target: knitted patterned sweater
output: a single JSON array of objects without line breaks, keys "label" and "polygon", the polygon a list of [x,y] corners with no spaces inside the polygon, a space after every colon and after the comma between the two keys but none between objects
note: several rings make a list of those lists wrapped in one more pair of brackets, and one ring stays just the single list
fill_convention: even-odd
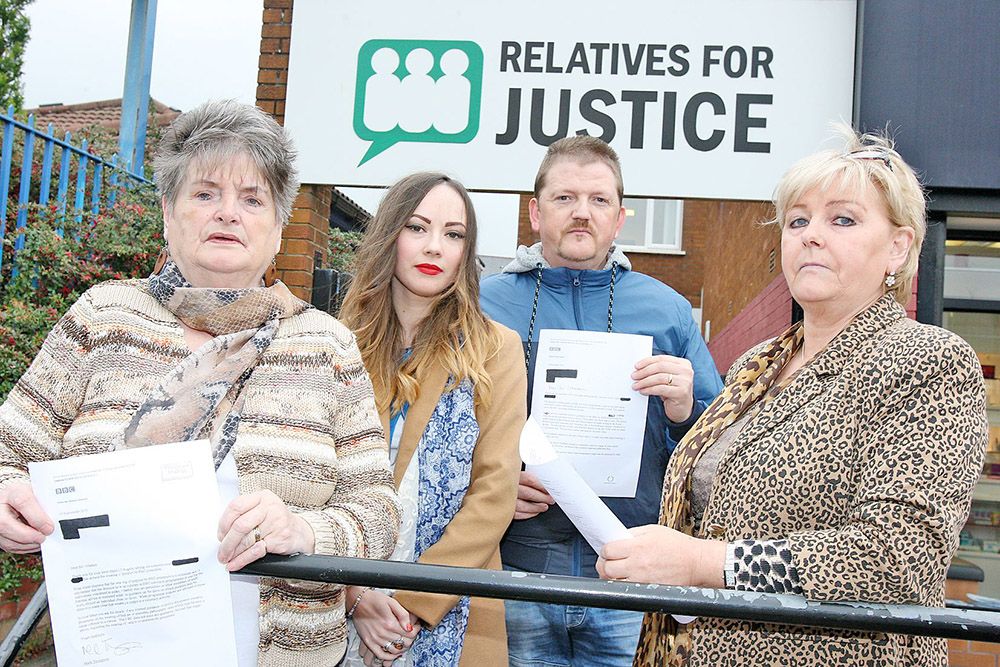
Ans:
[{"label": "knitted patterned sweater", "polygon": [[[313,527],[316,554],[387,558],[393,550],[399,523],[399,511],[371,386],[352,333],[331,316],[312,309],[280,322],[279,330],[243,388],[245,401],[233,451],[242,494],[268,488]],[[147,292],[144,280],[106,282],[87,291],[55,326],[32,364],[0,407],[0,486],[27,479],[26,462],[118,450],[130,418],[163,377],[189,353],[179,321]],[[344,652],[346,637],[342,586],[277,579],[261,579],[259,665],[301,667],[335,665]]]}]

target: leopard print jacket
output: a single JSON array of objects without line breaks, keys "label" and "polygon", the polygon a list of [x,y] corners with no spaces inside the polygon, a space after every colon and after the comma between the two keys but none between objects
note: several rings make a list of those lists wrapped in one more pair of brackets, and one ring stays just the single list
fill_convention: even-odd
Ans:
[{"label": "leopard print jacket", "polygon": [[[703,449],[722,430],[702,423],[713,418],[728,422],[753,399],[764,403],[721,460],[702,523],[713,540],[788,539],[805,597],[813,601],[864,601],[893,604],[943,605],[946,572],[970,507],[972,490],[982,469],[987,437],[984,384],[978,360],[970,346],[952,333],[906,319],[905,312],[888,294],[860,315],[776,395],[766,393],[767,379],[797,345],[800,332],[795,329],[746,353],[731,369],[725,390],[673,453],[665,480],[662,523],[683,530],[689,526],[686,497],[678,499],[677,489],[685,490],[693,457],[685,448]],[[649,614],[645,619],[635,664],[707,666],[745,665],[814,666],[844,665],[945,667],[947,660],[946,640],[705,618],[678,628],[667,615]]]}]

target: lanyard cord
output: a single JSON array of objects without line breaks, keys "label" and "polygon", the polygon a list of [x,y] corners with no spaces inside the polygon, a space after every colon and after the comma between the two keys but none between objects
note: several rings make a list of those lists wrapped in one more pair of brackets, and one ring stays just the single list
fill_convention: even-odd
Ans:
[{"label": "lanyard cord", "polygon": [[[532,309],[529,324],[527,340],[527,348],[525,358],[525,363],[526,371],[530,371],[530,362],[532,351],[532,341],[536,318],[541,284],[542,284],[542,266],[540,263],[536,265],[536,282],[534,292]],[[608,317],[607,332],[611,334],[613,323],[613,312],[615,281],[618,264],[617,262],[612,262],[611,271],[611,278],[609,292]]]}]

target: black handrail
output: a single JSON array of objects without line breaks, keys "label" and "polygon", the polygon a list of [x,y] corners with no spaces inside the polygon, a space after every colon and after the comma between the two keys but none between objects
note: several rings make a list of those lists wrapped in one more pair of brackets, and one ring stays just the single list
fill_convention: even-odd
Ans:
[{"label": "black handrail", "polygon": [[[809,602],[800,596],[740,592],[721,589],[705,589],[516,572],[486,570],[328,556],[267,556],[241,570],[242,574],[322,582],[540,602],[746,620],[760,622],[961,639],[1000,643],[1000,612],[963,608],[949,608],[845,602],[841,603]],[[0,666],[9,667],[23,643],[46,608],[46,595],[43,583],[0,647]]]},{"label": "black handrail", "polygon": [[722,589],[705,589],[504,571],[497,571],[326,556],[267,557],[244,568],[243,573],[263,576],[451,594],[679,614],[842,629],[963,639],[1000,643],[1000,612],[903,605],[810,602],[799,596],[740,592]]}]

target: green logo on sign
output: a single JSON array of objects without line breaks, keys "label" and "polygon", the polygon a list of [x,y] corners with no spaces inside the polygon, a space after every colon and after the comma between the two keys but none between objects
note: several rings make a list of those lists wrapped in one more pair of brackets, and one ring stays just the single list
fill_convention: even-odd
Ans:
[{"label": "green logo on sign", "polygon": [[354,131],[358,137],[371,143],[358,167],[399,142],[454,143],[468,143],[478,134],[482,92],[483,54],[478,44],[468,41],[444,40],[396,40],[378,39],[365,42],[359,51],[354,116]]}]

